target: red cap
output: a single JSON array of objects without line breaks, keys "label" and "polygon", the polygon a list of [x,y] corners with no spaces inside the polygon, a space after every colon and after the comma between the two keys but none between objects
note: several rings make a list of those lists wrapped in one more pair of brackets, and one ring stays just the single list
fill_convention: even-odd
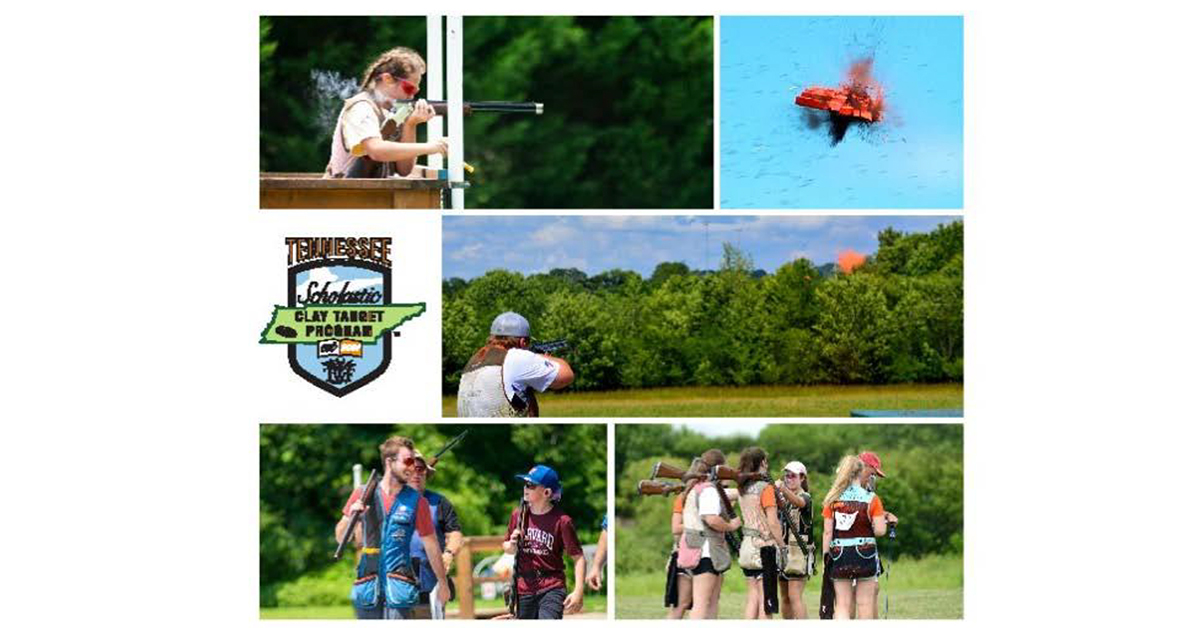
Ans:
[{"label": "red cap", "polygon": [[886,478],[886,476],[881,469],[881,461],[878,455],[873,452],[865,451],[859,455],[859,459],[868,466],[872,467],[878,476]]}]

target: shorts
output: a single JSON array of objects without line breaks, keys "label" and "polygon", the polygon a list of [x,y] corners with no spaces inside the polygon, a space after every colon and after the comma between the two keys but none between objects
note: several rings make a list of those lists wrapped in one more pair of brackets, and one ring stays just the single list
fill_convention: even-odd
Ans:
[{"label": "shorts", "polygon": [[696,567],[684,570],[682,568],[681,571],[686,571],[690,577],[710,573],[718,575],[723,574],[724,570],[719,572],[715,569],[711,558],[705,557],[700,560]]},{"label": "shorts", "polygon": [[763,569],[750,569],[742,568],[741,570],[746,578],[751,579],[763,579]]},{"label": "shorts", "polygon": [[878,553],[878,546],[873,544],[848,547],[832,547],[829,552],[830,560],[827,567],[828,572],[831,578],[837,580],[855,580],[877,578],[881,571]]},{"label": "shorts", "polygon": [[790,575],[780,572],[779,575],[779,581],[798,581],[802,582],[806,581],[810,577],[807,575]]}]

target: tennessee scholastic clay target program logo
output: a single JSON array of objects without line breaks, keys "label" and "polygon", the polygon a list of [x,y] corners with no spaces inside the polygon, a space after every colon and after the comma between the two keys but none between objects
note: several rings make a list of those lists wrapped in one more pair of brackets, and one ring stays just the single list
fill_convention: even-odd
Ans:
[{"label": "tennessee scholastic clay target program logo", "polygon": [[320,389],[340,397],[360,388],[380,376],[390,364],[392,353],[390,337],[394,329],[425,311],[426,303],[391,303],[391,237],[287,237],[285,241],[288,253],[287,306],[275,306],[271,320],[261,334],[260,344],[287,344],[289,364],[294,372]]}]

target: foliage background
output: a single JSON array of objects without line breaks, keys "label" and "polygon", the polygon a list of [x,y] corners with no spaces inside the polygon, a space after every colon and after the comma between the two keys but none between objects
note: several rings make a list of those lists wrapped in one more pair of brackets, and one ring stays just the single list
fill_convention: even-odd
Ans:
[{"label": "foliage background", "polygon": [[509,309],[527,316],[537,338],[567,338],[573,347],[566,356],[577,376],[571,391],[650,387],[773,384],[873,384],[915,382],[961,382],[963,375],[963,224],[958,220],[926,233],[905,234],[890,228],[878,233],[878,253],[849,275],[829,264],[818,268],[805,258],[789,262],[771,274],[754,267],[752,258],[726,242],[719,271],[697,272],[680,262],[663,262],[648,279],[632,271],[614,269],[591,276],[574,268],[529,275],[497,269],[470,280],[451,278],[443,281],[443,391],[454,395],[463,366],[485,340],[493,317]]},{"label": "foliage background", "polygon": [[[467,199],[468,207],[539,208],[711,208],[713,204],[713,34],[711,17],[521,17],[489,16],[464,18],[464,95],[467,100],[539,101],[545,104],[544,116],[481,114],[465,117],[466,159],[477,167]],[[331,134],[339,103],[316,96],[312,71],[331,71],[356,81],[381,52],[401,44],[425,53],[425,17],[260,17],[260,170],[320,172],[328,160]]]},{"label": "foliage background", "polygon": [[[330,557],[336,545],[332,532],[352,488],[351,468],[356,462],[364,465],[364,481],[372,468],[380,468],[378,445],[392,435],[408,435],[425,454],[430,455],[463,429],[471,429],[467,437],[445,456],[427,486],[447,496],[455,506],[465,535],[503,535],[511,512],[520,501],[520,483],[512,477],[539,463],[548,464],[559,473],[564,492],[562,506],[575,523],[582,544],[595,543],[606,507],[606,426],[602,424],[560,425],[535,424],[515,425],[432,425],[264,424],[260,426],[260,604],[271,607],[303,595],[305,603],[313,602],[311,590],[328,583],[329,597],[316,602],[346,604],[354,556],[350,551],[334,566]],[[302,586],[287,586],[301,578]]]},{"label": "foliage background", "polygon": [[693,458],[711,447],[723,450],[728,464],[736,467],[739,451],[753,444],[767,450],[771,475],[778,478],[784,465],[793,458],[806,464],[813,497],[817,539],[823,528],[819,506],[829,488],[840,457],[870,449],[880,455],[887,478],[879,480],[877,490],[887,510],[898,515],[898,553],[915,558],[938,554],[961,555],[963,548],[963,462],[962,425],[868,424],[771,424],[756,436],[740,435],[713,438],[683,427],[659,424],[619,424],[616,429],[616,511],[619,527],[615,534],[618,573],[660,572],[670,552],[673,540],[670,529],[672,499],[637,495],[637,481],[648,478],[654,463],[662,460],[685,468]]}]

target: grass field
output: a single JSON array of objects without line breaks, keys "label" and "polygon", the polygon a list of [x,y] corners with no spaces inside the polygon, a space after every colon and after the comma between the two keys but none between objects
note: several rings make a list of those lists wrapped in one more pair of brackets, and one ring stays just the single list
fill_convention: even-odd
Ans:
[{"label": "grass field", "polygon": [[[354,619],[353,607],[347,605],[260,608],[260,619]],[[579,619],[604,619],[606,615],[606,598],[602,595],[585,595],[584,600],[584,606],[583,613],[567,617]],[[477,596],[475,604],[477,609],[503,608],[503,599],[485,600]],[[457,603],[452,602],[447,609],[448,613],[453,613],[457,611]]]},{"label": "grass field", "polygon": [[[834,417],[849,417],[851,409],[946,409],[963,407],[963,384],[953,383],[874,386],[776,386],[660,388],[620,391],[542,394],[538,398],[542,417]],[[443,416],[451,417],[456,415],[456,396],[443,396]]]},{"label": "grass field", "polygon": [[[902,559],[893,565],[888,580],[880,579],[879,609],[882,616],[886,592],[889,602],[889,619],[961,619],[963,615],[963,565],[961,556],[932,556],[919,559]],[[667,614],[662,602],[664,582],[661,573],[617,575],[616,590],[617,604],[616,619],[663,618]],[[742,617],[746,587],[744,579],[736,566],[726,574],[719,610],[720,619],[737,619]],[[819,606],[820,586],[819,576],[806,586],[804,596],[810,618],[815,618]]]}]

